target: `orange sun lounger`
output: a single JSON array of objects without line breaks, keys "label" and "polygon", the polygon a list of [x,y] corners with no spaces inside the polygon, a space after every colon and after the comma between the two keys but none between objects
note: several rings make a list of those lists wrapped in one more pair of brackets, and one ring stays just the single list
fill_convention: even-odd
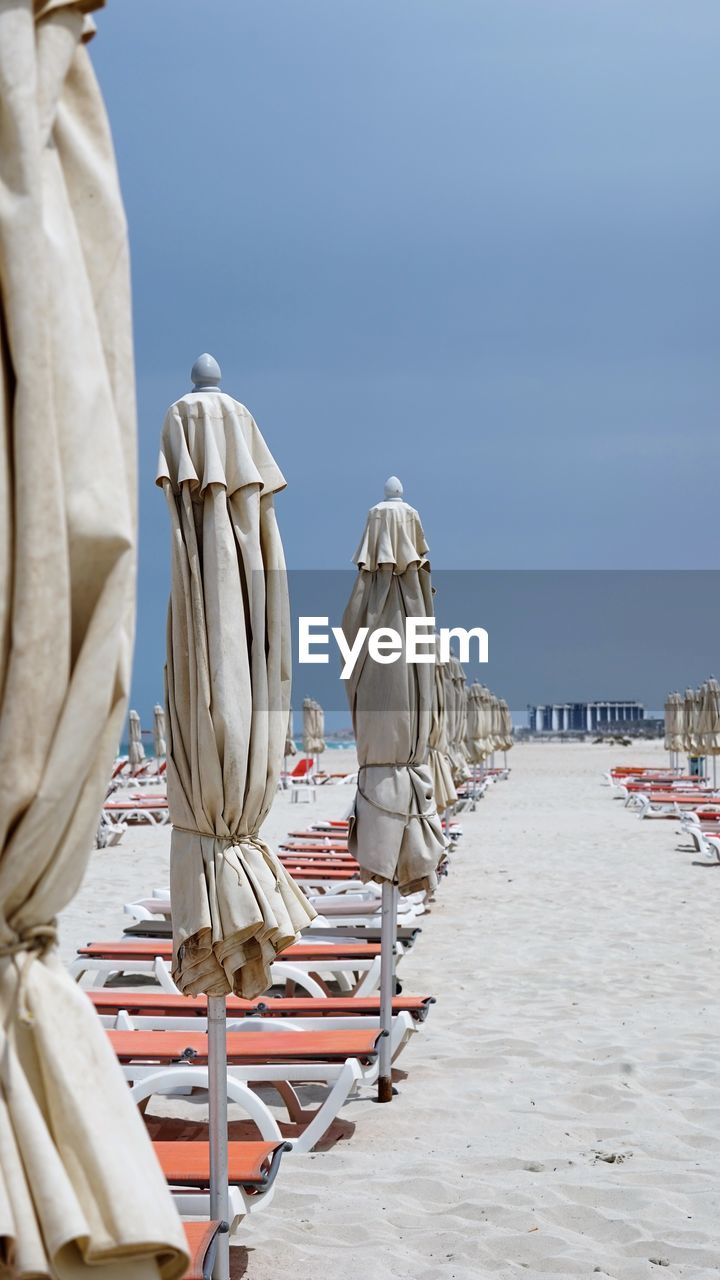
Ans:
[{"label": "orange sun lounger", "polygon": [[[257,1090],[259,1086],[273,1088],[287,1111],[288,1120],[299,1127],[291,1148],[299,1153],[312,1150],[358,1085],[377,1082],[379,1041],[388,1034],[377,1025],[325,1030],[317,1030],[312,1028],[267,1030],[253,1027],[227,1032],[227,1096],[253,1121],[264,1143],[279,1144],[284,1140],[277,1117]],[[136,1103],[142,1107],[151,1096],[208,1087],[208,1037],[205,1031],[136,1028],[125,1030],[105,1029]],[[412,1031],[409,1014],[399,1014],[390,1033],[396,1056]],[[233,1213],[249,1212],[244,1185],[238,1189],[244,1204]],[[296,1087],[312,1089],[311,1097],[302,1102]],[[185,1213],[208,1213],[204,1202],[200,1209],[180,1209]],[[322,1101],[313,1109],[306,1102],[318,1102],[317,1087],[323,1090]]]},{"label": "orange sun lounger", "polygon": [[[378,1041],[383,1033],[377,1028],[370,1028],[366,1031],[270,1032],[228,1032],[226,1037],[228,1065],[285,1062],[342,1062],[353,1057],[366,1064],[376,1057]],[[118,1059],[123,1063],[179,1063],[190,1062],[197,1066],[207,1064],[208,1038],[205,1032],[171,1031],[122,1031],[108,1030],[107,1034]]]},{"label": "orange sun lounger", "polygon": [[[192,1264],[185,1277],[200,1277],[204,1280],[210,1276],[218,1233],[231,1227],[234,1221],[256,1208],[265,1207],[271,1200],[281,1157],[290,1145],[281,1138],[273,1141],[229,1141],[228,1158],[230,1223],[211,1222],[184,1223]],[[207,1217],[210,1178],[208,1141],[199,1140],[153,1140],[153,1147],[180,1214]]]},{"label": "orange sun lounger", "polygon": [[[216,1254],[218,1236],[228,1231],[228,1224],[213,1220],[207,1221],[190,1221],[183,1223],[190,1260],[190,1264],[184,1275],[183,1280],[211,1280]],[[175,1144],[165,1143],[170,1146]]]},{"label": "orange sun lounger", "polygon": [[[327,986],[327,978],[339,985],[340,991],[365,996],[373,995],[379,984],[381,948],[378,942],[349,941],[327,942],[320,940],[311,942],[307,937],[279,954],[272,964],[272,980],[275,985],[292,982],[308,995],[318,997],[331,994]],[[169,938],[150,938],[96,941],[78,949],[76,957],[69,967],[71,975],[79,983],[87,975],[93,975],[90,986],[102,987],[112,975],[135,974],[146,975],[168,991],[176,991],[170,972],[173,947]]]},{"label": "orange sun lounger", "polygon": [[[121,959],[125,958],[152,959],[159,957],[170,960],[172,956],[172,943],[165,939],[95,941],[77,949],[78,955],[106,959]],[[380,945],[376,943],[352,942],[334,943],[310,942],[305,940],[288,947],[281,955],[289,959],[304,960],[349,959],[372,959],[381,955]]]},{"label": "orange sun lounger", "polygon": [[[260,1014],[265,1017],[302,1017],[335,1018],[343,1016],[380,1016],[380,996],[360,997],[263,997],[257,1001],[250,1001],[231,995],[226,997],[226,1010],[228,1019]],[[207,1000],[205,996],[187,997],[157,990],[102,988],[86,992],[98,1014],[112,1016],[124,1010],[130,1015],[144,1016],[151,1015],[186,1018],[193,1015],[203,1018],[207,1016]],[[415,1022],[423,1022],[435,1000],[432,996],[402,996],[393,998],[393,1013],[409,1012]]]}]

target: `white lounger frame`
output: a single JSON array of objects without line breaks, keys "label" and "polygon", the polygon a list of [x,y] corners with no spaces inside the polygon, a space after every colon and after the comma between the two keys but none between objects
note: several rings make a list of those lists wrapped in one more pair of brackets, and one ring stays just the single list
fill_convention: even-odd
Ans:
[{"label": "white lounger frame", "polygon": [[[290,1140],[290,1150],[300,1153],[309,1152],[322,1137],[349,1097],[361,1084],[372,1085],[378,1080],[378,1055],[366,1066],[353,1056],[340,1063],[296,1062],[257,1064],[228,1064],[227,1095],[229,1100],[240,1105],[256,1125],[263,1141],[283,1140],[278,1124],[269,1108],[250,1086],[264,1084],[273,1086],[284,1104],[291,1122],[309,1121],[298,1138]],[[208,1067],[182,1063],[164,1066],[141,1064],[120,1064],[135,1101],[140,1104],[154,1095],[208,1088]],[[302,1036],[304,1028],[295,1020],[250,1018],[234,1029],[250,1034],[257,1031],[285,1031],[292,1029]],[[408,1012],[404,1011],[394,1016],[391,1037],[391,1051],[394,1058],[418,1027]],[[325,1084],[329,1091],[320,1106],[312,1113],[304,1109],[294,1086],[300,1084]],[[123,1012],[111,1022],[124,1029],[147,1027],[148,1019],[131,1017]],[[347,1023],[356,1021],[341,1019],[342,1025],[333,1029],[349,1029]],[[309,1020],[312,1024],[309,1031],[318,1031],[317,1020]],[[170,1020],[166,1025],[178,1030],[178,1021]],[[196,1032],[203,1020],[192,1018]]]}]

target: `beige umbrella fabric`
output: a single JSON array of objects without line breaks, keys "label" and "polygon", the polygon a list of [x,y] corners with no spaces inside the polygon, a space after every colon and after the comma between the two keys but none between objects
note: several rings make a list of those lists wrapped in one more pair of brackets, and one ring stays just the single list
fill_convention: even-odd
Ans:
[{"label": "beige umbrella fabric", "polygon": [[485,740],[484,721],[484,703],[483,694],[487,692],[477,681],[467,688],[466,695],[467,700],[466,715],[465,748],[468,759],[473,764],[481,764],[487,755]]},{"label": "beige umbrella fabric", "polygon": [[[446,847],[433,795],[427,756],[433,701],[433,665],[406,663],[403,658],[389,665],[374,662],[365,642],[347,686],[357,747],[359,771],[354,811],[350,819],[348,845],[360,865],[362,879],[397,883],[401,893],[434,889],[437,882],[436,869]],[[395,630],[404,640],[408,617],[433,618],[433,609],[427,547],[418,512],[402,501],[388,500],[371,509],[355,559],[359,572],[341,624],[347,641],[353,643],[361,627]]]},{"label": "beige umbrella fabric", "polygon": [[436,657],[433,675],[433,696],[431,721],[428,739],[428,766],[431,775],[433,794],[438,812],[442,813],[457,802],[457,794],[453,780],[452,771],[448,753],[446,702],[446,679],[445,668],[448,664],[440,662],[439,651],[439,640],[436,640]]},{"label": "beige umbrella fabric", "polygon": [[173,926],[173,977],[183,994],[222,995],[233,992],[251,1000],[270,986],[269,966],[316,914],[259,834],[276,792],[288,720],[291,660],[288,589],[283,550],[272,498],[286,484],[248,410],[222,391],[190,392],[169,408],[164,421],[157,478],[166,495],[171,524],[172,560],[166,670],[168,803],[172,825],[170,876]]},{"label": "beige umbrella fabric", "polygon": [[326,750],[326,744],[324,738],[324,711],[318,702],[311,698],[305,698],[303,702],[303,749],[306,755],[311,756],[321,755]]},{"label": "beige umbrella fabric", "polygon": [[697,756],[701,754],[701,750],[698,734],[699,692],[691,688],[685,690],[683,710],[683,749],[688,756]]},{"label": "beige umbrella fabric", "polygon": [[703,684],[700,694],[697,725],[698,729],[697,738],[701,754],[715,756],[720,755],[720,685],[715,678],[711,678]]},{"label": "beige umbrella fabric", "polygon": [[454,783],[461,783],[468,778],[467,756],[465,749],[466,715],[466,678],[464,670],[458,658],[451,655],[447,665],[449,682],[449,701],[450,709],[448,735],[448,751],[451,763]]},{"label": "beige umbrella fabric", "polygon": [[294,756],[297,752],[296,745],[294,739],[293,708],[291,707],[289,711],[287,728],[283,755],[285,757]]},{"label": "beige umbrella fabric", "polygon": [[158,704],[154,705],[153,726],[153,734],[154,752],[156,759],[160,759],[166,756],[167,751],[166,742],[165,712],[163,707]]},{"label": "beige umbrella fabric", "polygon": [[136,767],[143,763],[145,759],[145,753],[142,741],[142,733],[140,717],[137,711],[130,710],[128,718],[129,735],[128,752],[128,759],[131,766]]},{"label": "beige umbrella fabric", "polygon": [[512,749],[514,744],[512,720],[508,704],[505,699],[498,699],[498,705],[500,732],[500,749],[506,752]]},{"label": "beige umbrella fabric", "polygon": [[124,216],[104,108],[83,41],[91,32],[86,3],[62,5],[15,0],[0,5],[0,328],[0,832],[0,1274],[37,1280],[85,1276],[129,1280],[180,1276],[187,1265],[183,1232],[140,1116],[94,1010],[58,958],[55,923],[82,883],[126,711],[134,612],[135,430],[128,260]]},{"label": "beige umbrella fabric", "polygon": [[682,752],[684,748],[684,710],[683,699],[679,692],[671,692],[667,698],[664,709],[665,717],[665,749],[673,753]]}]

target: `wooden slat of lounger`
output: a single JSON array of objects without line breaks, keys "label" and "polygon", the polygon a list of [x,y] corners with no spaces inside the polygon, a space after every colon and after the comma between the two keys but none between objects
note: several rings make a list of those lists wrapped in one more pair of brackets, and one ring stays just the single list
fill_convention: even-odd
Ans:
[{"label": "wooden slat of lounger", "polygon": [[216,1220],[208,1221],[187,1221],[183,1223],[188,1251],[190,1255],[190,1264],[183,1276],[183,1280],[203,1280],[206,1270],[205,1263],[208,1252],[220,1227],[220,1223]]},{"label": "wooden slat of lounger", "polygon": [[[133,940],[106,941],[95,941],[77,949],[79,955],[110,960],[119,959],[153,960],[157,957],[170,960],[172,956],[172,943],[164,939]],[[279,954],[278,959],[314,961],[341,959],[373,959],[381,954],[380,944],[359,942],[321,943],[302,942],[294,944]]]},{"label": "wooden slat of lounger", "polygon": [[[376,1028],[366,1030],[333,1031],[247,1032],[228,1032],[226,1038],[228,1063],[314,1062],[343,1061],[349,1058],[373,1059],[381,1032]],[[205,1063],[207,1059],[207,1035],[201,1032],[164,1030],[156,1031],[110,1031],[106,1033],[116,1054],[121,1061],[170,1063],[189,1058],[188,1051],[193,1051],[193,1064]]]},{"label": "wooden slat of lounger", "polygon": [[[226,1009],[228,1018],[249,1016],[259,1012],[264,1016],[327,1017],[378,1015],[380,1007],[379,996],[359,997],[262,997],[254,1002],[234,996],[227,996]],[[106,1015],[116,1015],[122,1010],[131,1015],[181,1017],[207,1017],[207,998],[203,996],[189,998],[178,994],[143,990],[120,990],[109,987],[86,992],[97,1012]],[[429,996],[398,996],[393,999],[393,1013],[406,1011],[417,1017],[424,1017],[435,997]]]},{"label": "wooden slat of lounger", "polygon": [[[153,1141],[153,1147],[167,1181],[172,1184],[198,1186],[203,1187],[209,1184],[209,1145],[206,1141]],[[277,1142],[230,1141],[228,1145],[228,1171],[230,1184],[252,1188],[262,1186],[266,1180],[268,1161],[282,1144]]]}]

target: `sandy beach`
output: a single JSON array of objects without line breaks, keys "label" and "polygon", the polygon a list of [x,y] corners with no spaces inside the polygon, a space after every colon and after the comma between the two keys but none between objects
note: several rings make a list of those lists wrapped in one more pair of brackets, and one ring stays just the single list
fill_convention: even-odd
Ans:
[{"label": "sandy beach", "polygon": [[[659,744],[624,750],[591,745],[535,744],[515,747],[510,782],[495,785],[473,814],[462,814],[465,836],[402,974],[404,991],[438,996],[427,1022],[403,1053],[394,1104],[382,1108],[368,1095],[347,1104],[342,1114],[356,1129],[328,1150],[285,1158],[272,1206],[241,1225],[234,1244],[234,1274],[256,1280],[474,1280],[479,1276],[606,1276],[633,1280],[659,1273],[701,1280],[718,1274],[720,1110],[717,1099],[718,954],[716,898],[720,874],[693,866],[694,853],[681,851],[675,822],[641,822],[601,785],[601,772],[615,762],[665,762]],[[122,903],[167,881],[169,828],[127,833],[121,846],[94,854],[83,889],[61,920],[63,955],[91,937],[116,937],[123,924]],[[274,842],[307,817],[340,816],[352,795],[347,788],[323,788],[314,806],[292,806],[281,792],[264,831]],[[344,755],[332,752],[332,768],[346,768]]]}]

